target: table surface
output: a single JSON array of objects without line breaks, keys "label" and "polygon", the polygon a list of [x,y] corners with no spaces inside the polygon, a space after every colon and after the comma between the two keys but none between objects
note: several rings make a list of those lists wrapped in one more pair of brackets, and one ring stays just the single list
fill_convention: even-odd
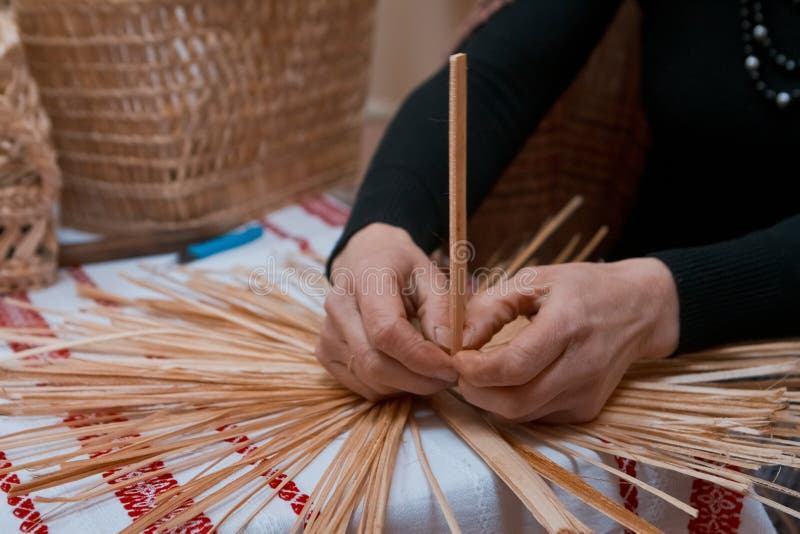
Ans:
[{"label": "table surface", "polygon": [[[581,476],[592,485],[667,532],[762,533],[775,532],[761,504],[714,485],[616,457],[598,456],[604,461],[691,504],[700,511],[695,520],[657,498],[594,466],[562,455],[544,447],[542,453]],[[481,460],[430,411],[420,407],[417,413],[421,428],[423,444],[434,471],[464,532],[543,532],[526,509]],[[0,503],[0,533],[24,532],[93,534],[118,531],[152,507],[153,497],[164,490],[159,484],[183,484],[193,472],[176,472],[161,480],[151,480],[66,513],[27,497],[3,497],[5,504]],[[243,247],[196,262],[196,266],[216,269],[242,265],[256,267],[274,257],[279,261],[303,248],[325,256],[339,234],[347,216],[347,208],[329,195],[312,196],[260,219],[266,231],[262,238]],[[446,532],[446,525],[425,478],[407,430],[399,454],[391,489],[386,532]],[[49,310],[75,311],[88,303],[76,296],[75,283],[89,283],[113,292],[133,296],[144,291],[120,279],[119,272],[149,277],[139,266],[144,262],[164,265],[174,263],[176,256],[172,254],[63,269],[55,286],[17,295]],[[335,443],[294,480],[294,488],[273,500],[249,526],[247,532],[270,533],[287,532],[296,519],[298,497],[310,493],[340,442]],[[58,315],[24,311],[0,302],[0,326],[49,326],[61,320]],[[563,502],[586,524],[599,532],[623,532],[621,527],[568,494],[556,489]],[[224,507],[220,506],[207,510],[203,518],[180,530],[185,533],[208,532],[224,514]],[[0,436],[42,424],[43,419],[0,417]],[[16,483],[30,479],[34,473],[19,471],[0,476],[0,489],[5,494]],[[14,466],[21,451],[0,452],[0,466]],[[75,493],[80,483],[42,492],[48,496]],[[223,525],[220,532],[234,532],[239,526],[232,521]],[[42,515],[46,521],[28,530]],[[247,506],[241,516],[250,515]]]}]

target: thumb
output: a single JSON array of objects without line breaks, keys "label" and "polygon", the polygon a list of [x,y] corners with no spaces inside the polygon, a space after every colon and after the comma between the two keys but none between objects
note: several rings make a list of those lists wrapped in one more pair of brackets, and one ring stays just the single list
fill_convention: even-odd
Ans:
[{"label": "thumb", "polygon": [[465,348],[478,349],[490,341],[506,325],[521,316],[531,316],[539,310],[543,299],[549,292],[549,286],[543,285],[521,287],[520,283],[514,283],[515,279],[508,284],[491,287],[476,295],[469,301],[467,305],[463,336]]}]

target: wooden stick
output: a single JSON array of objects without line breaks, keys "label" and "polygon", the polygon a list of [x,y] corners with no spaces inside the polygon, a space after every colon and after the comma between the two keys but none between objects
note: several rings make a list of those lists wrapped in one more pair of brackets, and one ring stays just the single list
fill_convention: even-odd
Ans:
[{"label": "wooden stick", "polygon": [[463,53],[450,56],[449,115],[449,218],[450,296],[451,355],[462,349],[462,335],[467,276],[467,267],[469,249],[466,239],[466,168],[467,58]]},{"label": "wooden stick", "polygon": [[551,264],[559,264],[567,262],[571,258],[581,239],[581,234],[575,234],[570,240],[567,244],[556,257],[552,260]]},{"label": "wooden stick", "polygon": [[607,226],[602,226],[572,261],[575,262],[582,262],[587,260],[595,250],[600,243],[606,236],[609,230]]}]

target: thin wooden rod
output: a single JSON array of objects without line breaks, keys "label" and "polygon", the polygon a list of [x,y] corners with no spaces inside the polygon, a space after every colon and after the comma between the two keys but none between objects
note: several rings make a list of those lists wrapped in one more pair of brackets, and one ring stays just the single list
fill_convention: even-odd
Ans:
[{"label": "thin wooden rod", "polygon": [[508,268],[508,277],[513,276],[520,268],[524,266],[535,252],[563,223],[570,216],[583,204],[583,199],[580,195],[572,198],[556,216],[543,225],[541,229],[534,238],[528,245],[512,262]]},{"label": "thin wooden rod", "polygon": [[592,238],[576,256],[572,261],[575,262],[582,262],[587,260],[594,252],[597,247],[606,236],[609,230],[608,226],[602,226],[595,234]]},{"label": "thin wooden rod", "polygon": [[431,468],[422,443],[418,424],[413,413],[407,422],[412,435],[414,445],[416,449],[420,464],[427,479],[430,487],[438,503],[452,534],[461,534],[461,530],[453,512]]},{"label": "thin wooden rod", "polygon": [[467,58],[465,54],[450,55],[449,104],[449,250],[450,260],[450,301],[451,355],[462,349],[462,333],[464,318],[464,304],[466,292],[467,268],[470,248],[466,240],[466,141],[467,133],[466,126],[467,116]]}]

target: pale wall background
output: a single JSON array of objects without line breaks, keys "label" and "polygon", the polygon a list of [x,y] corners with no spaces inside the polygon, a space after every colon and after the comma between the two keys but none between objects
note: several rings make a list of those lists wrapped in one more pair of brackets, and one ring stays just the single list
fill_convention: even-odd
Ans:
[{"label": "pale wall background", "polygon": [[460,25],[476,0],[379,0],[376,13],[376,30],[373,41],[373,62],[367,110],[368,117],[378,119],[391,115],[409,91],[443,64],[452,46],[456,44]]}]

